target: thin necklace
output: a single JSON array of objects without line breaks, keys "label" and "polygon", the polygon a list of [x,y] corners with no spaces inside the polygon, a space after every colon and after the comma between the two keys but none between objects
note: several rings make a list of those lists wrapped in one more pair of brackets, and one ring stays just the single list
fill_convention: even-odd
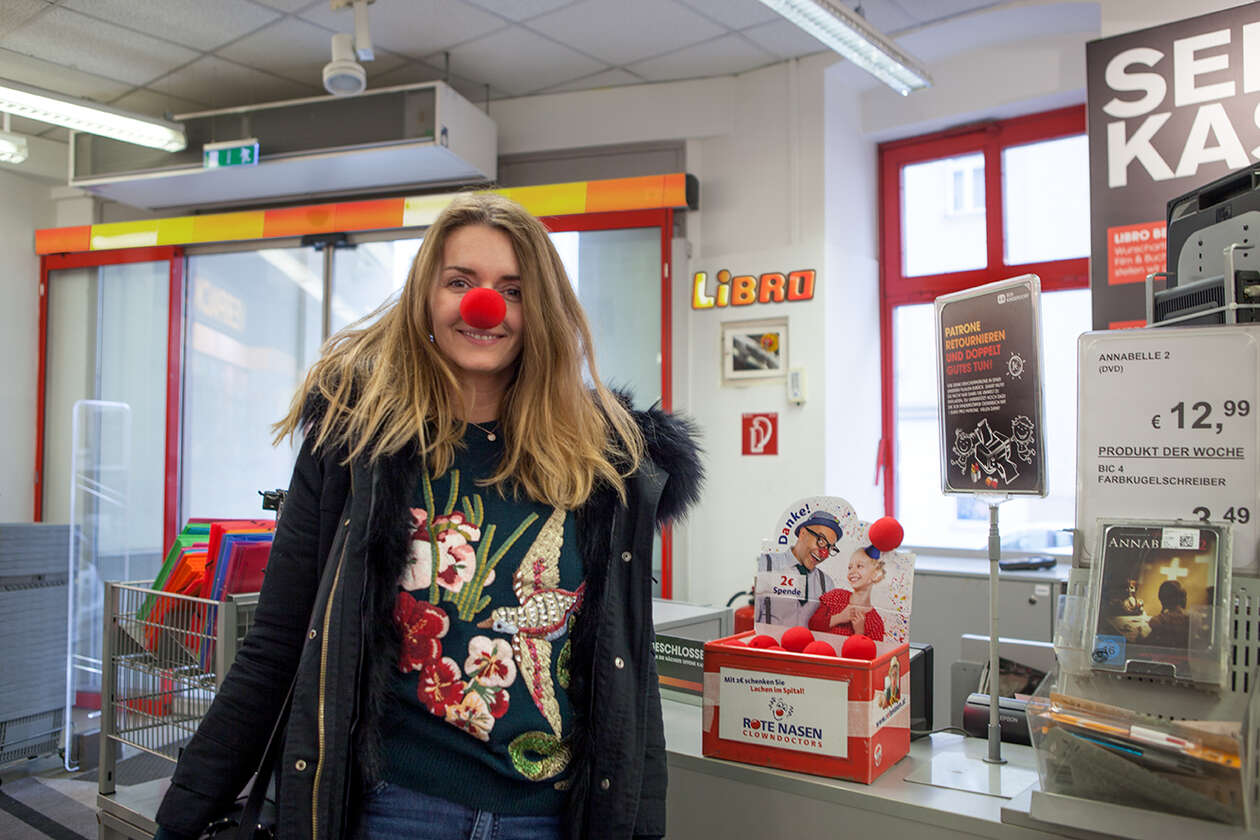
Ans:
[{"label": "thin necklace", "polygon": [[469,424],[474,426],[486,434],[487,441],[494,442],[497,438],[496,432],[472,421],[467,421]]}]

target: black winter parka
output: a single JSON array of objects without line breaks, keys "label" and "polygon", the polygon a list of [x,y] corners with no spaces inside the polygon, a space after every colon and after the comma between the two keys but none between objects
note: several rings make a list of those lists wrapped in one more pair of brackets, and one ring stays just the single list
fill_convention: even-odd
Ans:
[{"label": "black winter parka", "polygon": [[[424,465],[412,450],[368,463],[345,464],[344,452],[313,452],[308,440],[300,450],[273,546],[253,626],[206,716],[183,753],[155,821],[168,833],[195,835],[239,793],[256,767],[295,673],[294,696],[280,761],[277,791],[279,837],[332,840],[353,831],[359,793],[377,777],[376,748],[382,727],[390,666],[396,661],[398,643],[391,612],[411,533],[408,506]],[[573,633],[570,693],[576,713],[570,787],[565,821],[571,838],[659,837],[665,834],[666,760],[656,668],[652,648],[652,551],[655,528],[680,514],[697,499],[702,476],[694,430],[687,422],[654,409],[633,414],[645,437],[649,457],[628,481],[626,505],[609,487],[602,487],[574,514],[587,583],[585,605]],[[307,429],[323,409],[317,403],[304,413]]]}]

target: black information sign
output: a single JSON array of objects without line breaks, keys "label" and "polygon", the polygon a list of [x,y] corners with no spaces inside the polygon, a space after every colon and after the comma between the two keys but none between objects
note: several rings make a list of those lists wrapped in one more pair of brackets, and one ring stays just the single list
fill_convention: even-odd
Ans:
[{"label": "black information sign", "polygon": [[661,687],[699,696],[703,695],[703,676],[704,642],[670,635],[656,634],[654,642],[654,650]]},{"label": "black information sign", "polygon": [[1041,374],[1040,283],[1036,274],[1023,276],[936,298],[938,396],[940,408],[942,487],[944,493],[976,493],[1044,496],[1047,492]]}]

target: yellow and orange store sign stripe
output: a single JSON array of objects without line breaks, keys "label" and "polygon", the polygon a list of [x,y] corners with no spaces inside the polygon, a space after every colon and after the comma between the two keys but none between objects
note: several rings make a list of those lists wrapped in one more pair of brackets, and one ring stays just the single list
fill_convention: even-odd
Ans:
[{"label": "yellow and orange store sign stripe", "polygon": [[[240,241],[324,233],[391,229],[429,226],[457,192],[407,197],[334,203],[36,230],[35,251],[39,255],[171,245]],[[686,173],[671,174],[500,189],[491,191],[515,200],[536,216],[552,216],[604,212],[686,207]]]}]

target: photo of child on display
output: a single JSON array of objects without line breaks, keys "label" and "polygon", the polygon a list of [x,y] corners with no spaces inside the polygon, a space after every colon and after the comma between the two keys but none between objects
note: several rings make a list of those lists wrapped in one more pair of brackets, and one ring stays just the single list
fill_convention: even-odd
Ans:
[{"label": "photo of child on display", "polygon": [[884,641],[884,624],[880,614],[871,606],[871,594],[874,586],[885,578],[885,563],[878,548],[869,545],[853,552],[849,560],[846,579],[852,589],[834,589],[820,596],[818,607],[810,618],[808,625],[813,630],[847,635],[866,635],[874,641]]},{"label": "photo of child on display", "polygon": [[876,642],[900,643],[908,640],[908,619],[914,555],[893,550],[901,541],[901,527],[889,517],[870,524],[860,521],[849,502],[837,497],[812,497],[796,501],[778,520],[774,539],[766,542],[756,562],[754,621],[759,631],[776,636],[786,627],[806,627],[814,633],[834,637],[833,647],[839,651],[847,637],[861,634]]}]

